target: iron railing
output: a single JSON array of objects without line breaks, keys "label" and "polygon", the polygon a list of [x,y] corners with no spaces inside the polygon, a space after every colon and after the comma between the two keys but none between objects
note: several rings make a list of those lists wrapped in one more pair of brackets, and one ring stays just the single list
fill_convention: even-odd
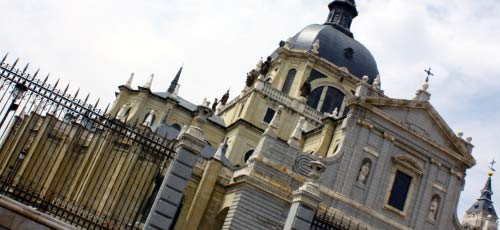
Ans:
[{"label": "iron railing", "polygon": [[351,219],[348,219],[343,216],[336,216],[335,213],[329,214],[326,212],[316,212],[311,225],[311,230],[368,230],[368,228],[357,223]]},{"label": "iron railing", "polygon": [[38,71],[32,75],[27,73],[28,65],[22,69],[16,68],[17,60],[11,65],[6,63],[6,55],[0,63],[0,194],[4,195],[75,226],[86,229],[140,229],[147,215],[163,178],[162,174],[173,156],[173,142],[165,140],[155,135],[150,128],[137,123],[129,124],[118,121],[108,112],[109,106],[102,110],[98,108],[100,101],[90,104],[88,94],[83,100],[79,98],[79,89],[73,94],[68,92],[68,85],[63,89],[58,88],[59,79],[53,84],[49,83],[48,76],[42,80],[38,76]]}]

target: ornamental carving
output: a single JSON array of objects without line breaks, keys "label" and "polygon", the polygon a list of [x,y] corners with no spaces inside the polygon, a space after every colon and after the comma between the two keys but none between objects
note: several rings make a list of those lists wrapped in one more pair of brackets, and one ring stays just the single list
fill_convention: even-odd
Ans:
[{"label": "ornamental carving", "polygon": [[308,177],[311,172],[310,163],[310,162],[314,160],[310,155],[302,154],[297,157],[293,166],[293,170],[297,173],[302,175],[306,177]]},{"label": "ornamental carving", "polygon": [[404,155],[402,156],[398,156],[392,157],[393,164],[394,163],[396,163],[401,165],[419,175],[422,175],[423,173],[423,167],[414,159],[408,156]]}]

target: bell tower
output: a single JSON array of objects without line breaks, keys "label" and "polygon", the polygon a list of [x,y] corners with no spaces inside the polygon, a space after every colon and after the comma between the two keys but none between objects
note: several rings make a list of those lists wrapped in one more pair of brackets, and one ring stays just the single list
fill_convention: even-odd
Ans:
[{"label": "bell tower", "polygon": [[495,171],[493,167],[495,161],[490,162],[490,169],[488,173],[488,178],[485,184],[483,189],[481,191],[481,195],[473,205],[467,210],[462,223],[464,229],[469,230],[498,230],[498,217],[495,211],[493,204],[492,197],[493,193],[492,188],[492,177]]}]

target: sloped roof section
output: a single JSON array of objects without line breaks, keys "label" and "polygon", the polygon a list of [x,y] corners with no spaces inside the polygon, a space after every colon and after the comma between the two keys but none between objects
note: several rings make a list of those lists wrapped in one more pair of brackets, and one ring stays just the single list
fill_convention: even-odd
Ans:
[{"label": "sloped roof section", "polygon": [[440,147],[459,154],[464,163],[470,167],[474,165],[475,161],[471,154],[472,144],[457,136],[444,120],[441,116],[429,102],[388,98],[378,97],[363,97],[359,103],[368,107],[373,111],[381,116],[406,129],[420,137]]}]

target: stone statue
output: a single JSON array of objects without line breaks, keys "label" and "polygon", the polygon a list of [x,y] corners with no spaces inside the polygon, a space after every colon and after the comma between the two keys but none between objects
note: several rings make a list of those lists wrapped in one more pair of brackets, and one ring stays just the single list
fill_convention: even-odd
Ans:
[{"label": "stone statue", "polygon": [[362,184],[365,185],[370,171],[371,163],[368,161],[367,161],[363,163],[360,169],[358,176],[357,181]]},{"label": "stone statue", "polygon": [[256,71],[260,71],[263,65],[263,63],[262,56],[261,58],[256,65],[255,70]]},{"label": "stone statue", "polygon": [[436,196],[432,198],[429,209],[428,218],[433,221],[436,220],[437,212],[439,208],[439,198]]},{"label": "stone statue", "polygon": [[229,94],[230,90],[227,90],[227,91],[222,97],[220,101],[221,105],[226,105],[228,101],[230,95]]},{"label": "stone statue", "polygon": [[126,119],[128,106],[127,105],[123,105],[120,109],[118,113],[117,114],[116,119],[122,122],[125,122]]},{"label": "stone statue", "polygon": [[377,75],[375,79],[374,80],[373,84],[374,88],[380,90],[381,88],[381,80],[380,75]]},{"label": "stone statue", "polygon": [[303,97],[307,98],[308,96],[311,92],[311,85],[309,80],[305,80],[307,81],[302,85],[300,89],[301,93],[300,95]]},{"label": "stone statue", "polygon": [[154,121],[154,115],[155,117],[154,112],[155,114],[154,110],[151,110],[147,115],[143,123],[144,126],[148,126],[148,127],[152,126],[152,125]]},{"label": "stone statue", "polygon": [[211,108],[213,110],[211,111],[216,111],[217,105],[218,107],[219,102],[217,98],[215,98]]},{"label": "stone statue", "polygon": [[313,43],[311,51],[316,54],[319,54],[320,44],[320,40],[318,39]]},{"label": "stone statue", "polygon": [[255,70],[251,70],[251,71],[247,73],[246,84],[247,87],[251,87],[254,84],[258,74],[259,73]]},{"label": "stone statue", "polygon": [[266,60],[262,65],[259,72],[261,74],[259,75],[265,76],[267,75],[271,67],[272,57],[268,56]]}]

